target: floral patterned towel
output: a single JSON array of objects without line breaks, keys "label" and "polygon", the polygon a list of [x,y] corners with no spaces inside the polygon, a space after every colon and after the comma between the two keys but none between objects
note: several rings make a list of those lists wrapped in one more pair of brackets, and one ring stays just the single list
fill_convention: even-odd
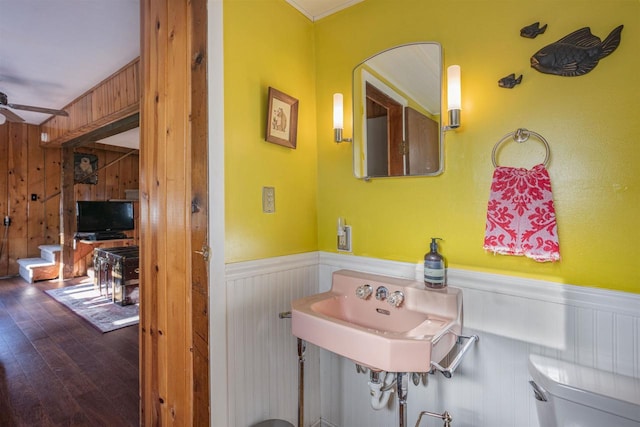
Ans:
[{"label": "floral patterned towel", "polygon": [[484,249],[501,254],[526,256],[540,262],[560,260],[559,245],[554,205],[549,174],[542,163],[529,170],[523,168],[497,167],[494,172],[487,212],[487,218],[484,245]]}]

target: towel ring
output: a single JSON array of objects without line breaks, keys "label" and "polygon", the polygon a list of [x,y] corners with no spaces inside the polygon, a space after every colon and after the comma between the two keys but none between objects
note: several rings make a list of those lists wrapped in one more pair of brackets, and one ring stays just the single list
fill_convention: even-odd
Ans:
[{"label": "towel ring", "polygon": [[539,134],[533,131],[528,130],[524,128],[520,128],[515,131],[507,134],[494,145],[492,152],[492,160],[493,166],[497,168],[498,166],[496,159],[496,154],[499,146],[510,137],[516,142],[523,143],[527,141],[531,135],[536,137],[544,144],[545,148],[545,158],[543,163],[546,168],[548,165],[550,154],[550,147],[546,139]]}]

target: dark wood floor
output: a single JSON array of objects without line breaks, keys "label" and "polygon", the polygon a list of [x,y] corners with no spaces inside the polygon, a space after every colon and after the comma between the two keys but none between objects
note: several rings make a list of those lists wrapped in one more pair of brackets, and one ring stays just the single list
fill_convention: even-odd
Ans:
[{"label": "dark wood floor", "polygon": [[81,281],[77,279],[66,282],[48,281],[29,284],[20,278],[0,279],[0,426],[139,426],[138,367],[138,327],[134,326],[103,334],[44,293],[45,289],[71,285]]}]

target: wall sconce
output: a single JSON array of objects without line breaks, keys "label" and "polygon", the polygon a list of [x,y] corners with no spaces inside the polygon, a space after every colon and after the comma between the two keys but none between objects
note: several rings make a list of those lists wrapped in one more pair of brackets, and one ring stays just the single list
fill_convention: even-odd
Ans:
[{"label": "wall sconce", "polygon": [[335,143],[348,142],[352,142],[351,138],[342,138],[343,124],[343,95],[340,93],[335,93],[333,96],[333,117],[334,139]]},{"label": "wall sconce", "polygon": [[447,91],[448,107],[449,125],[443,129],[446,131],[458,128],[460,124],[461,94],[460,69],[460,65],[450,65],[447,70]]},{"label": "wall sconce", "polygon": [[0,125],[3,125],[6,121],[6,117],[0,112]]}]

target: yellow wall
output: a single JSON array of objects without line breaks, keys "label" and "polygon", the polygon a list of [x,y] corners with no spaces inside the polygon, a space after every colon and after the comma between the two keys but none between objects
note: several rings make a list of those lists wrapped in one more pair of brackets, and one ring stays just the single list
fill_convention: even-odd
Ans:
[{"label": "yellow wall", "polygon": [[[640,46],[640,3],[636,0],[456,0],[367,0],[313,24],[282,0],[225,0],[225,142],[227,263],[314,250],[335,251],[335,223],[340,215],[353,227],[353,254],[409,262],[420,262],[432,235],[446,239],[440,245],[451,266],[640,293],[638,259],[640,188],[640,87],[638,50]],[[351,144],[332,143],[331,104],[333,92],[344,92],[347,112],[351,104],[351,73],[354,66],[377,51],[405,42],[438,41],[443,45],[445,65],[461,64],[463,92],[462,129],[446,134],[444,175],[427,178],[380,179],[366,182],[353,178]],[[550,170],[558,219],[562,262],[540,263],[524,258],[486,254],[482,248],[487,202],[492,172],[491,148],[504,134],[523,126],[545,135],[551,146]],[[625,24],[620,47],[586,76],[571,78],[541,74],[529,67],[529,57],[540,48],[586,25],[602,39],[618,24]],[[300,99],[299,149],[291,150],[264,142],[266,91],[269,84]],[[262,185],[276,186],[277,212],[274,216],[260,213]],[[546,33],[533,40],[519,37],[519,29],[536,21],[550,25]],[[496,81],[512,72],[524,74],[523,83],[512,90],[499,88]],[[542,160],[540,147],[530,144],[520,148],[531,165]],[[353,134],[347,123],[344,136]]]},{"label": "yellow wall", "polygon": [[[418,263],[427,249],[429,236],[445,238],[440,247],[453,267],[497,272],[580,285],[640,292],[639,244],[640,236],[640,81],[639,76],[640,2],[632,0],[564,1],[486,1],[367,0],[316,23],[319,179],[319,250],[335,252],[335,221],[341,215],[353,228],[353,250],[358,255]],[[350,103],[351,69],[365,57],[395,44],[431,39],[443,44],[445,65],[461,64],[463,93],[462,128],[445,136],[445,173],[438,177],[358,181],[351,176],[351,146],[331,143],[331,93],[339,91],[345,93],[345,103]],[[482,248],[487,202],[492,173],[491,148],[504,134],[524,126],[542,134],[550,143],[552,156],[550,170],[558,219],[562,261],[557,263],[540,263],[524,258],[487,254]],[[529,57],[540,48],[581,27],[588,26],[603,39],[619,24],[625,24],[620,47],[586,76],[571,78],[541,74],[529,67]],[[549,24],[546,33],[533,40],[519,37],[519,29],[536,21]],[[496,81],[513,72],[524,75],[523,84],[511,90],[499,88]],[[524,149],[529,158],[542,159],[543,154],[530,147]]]},{"label": "yellow wall", "polygon": [[[296,10],[282,0],[224,0],[225,168],[226,263],[235,262],[317,250],[317,173],[314,48],[313,24]],[[267,93],[269,85],[299,100],[297,148],[292,149],[264,141],[267,111]],[[262,213],[262,186],[275,187],[276,212],[271,214]]]}]

